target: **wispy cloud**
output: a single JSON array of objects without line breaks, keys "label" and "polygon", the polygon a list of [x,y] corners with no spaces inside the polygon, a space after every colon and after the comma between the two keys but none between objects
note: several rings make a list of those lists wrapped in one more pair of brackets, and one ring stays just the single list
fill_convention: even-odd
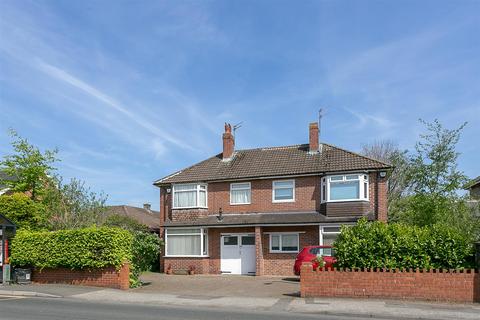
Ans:
[{"label": "wispy cloud", "polygon": [[138,126],[155,136],[159,140],[165,140],[181,148],[193,150],[194,148],[187,143],[181,141],[147,120],[141,116],[134,113],[129,110],[113,98],[96,88],[72,75],[64,70],[44,62],[41,60],[37,61],[38,68],[50,76],[56,79],[64,82],[76,88],[100,101],[105,105],[110,107],[115,111],[126,117]]}]

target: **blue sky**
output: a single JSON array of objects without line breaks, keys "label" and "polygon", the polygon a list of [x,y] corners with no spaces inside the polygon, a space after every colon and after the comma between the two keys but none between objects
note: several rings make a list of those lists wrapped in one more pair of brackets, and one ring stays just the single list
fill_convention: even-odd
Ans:
[{"label": "blue sky", "polygon": [[158,190],[151,185],[154,180],[221,151],[221,136],[224,121],[244,124],[237,134],[237,148],[245,148],[305,143],[308,139],[308,123],[315,120],[320,106],[326,111],[322,124],[322,140],[357,152],[363,143],[389,138],[410,149],[423,129],[417,118],[432,121],[435,117],[452,129],[469,120],[459,144],[459,167],[470,176],[479,176],[480,134],[480,1],[191,1],[48,1],[0,0],[0,157],[10,151],[7,129],[12,128],[41,148],[60,148],[59,172],[66,178],[75,177],[82,179],[95,191],[105,191],[109,196],[109,203],[139,205],[150,201],[158,209]]}]

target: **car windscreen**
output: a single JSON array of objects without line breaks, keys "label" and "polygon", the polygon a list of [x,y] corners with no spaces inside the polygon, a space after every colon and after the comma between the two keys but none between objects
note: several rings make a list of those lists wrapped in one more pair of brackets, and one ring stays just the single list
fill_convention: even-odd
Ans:
[{"label": "car windscreen", "polygon": [[320,256],[334,256],[335,254],[335,250],[332,248],[320,248],[316,247],[318,248],[311,248],[309,251],[310,254]]}]

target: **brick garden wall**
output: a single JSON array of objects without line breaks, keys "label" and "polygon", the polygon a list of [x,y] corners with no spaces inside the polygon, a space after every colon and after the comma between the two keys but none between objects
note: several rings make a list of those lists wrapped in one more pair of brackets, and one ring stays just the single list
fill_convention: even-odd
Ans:
[{"label": "brick garden wall", "polygon": [[449,271],[433,270],[427,271],[411,270],[403,272],[398,270],[386,271],[355,271],[323,270],[313,271],[311,263],[305,263],[302,267],[300,284],[302,297],[354,297],[387,298],[413,300],[421,300],[468,303],[475,302],[480,302],[480,274],[474,270],[460,271]]},{"label": "brick garden wall", "polygon": [[130,269],[128,264],[124,264],[118,271],[115,267],[109,267],[100,269],[88,270],[74,270],[62,268],[35,270],[32,271],[32,281],[35,283],[49,284],[47,283],[56,283],[91,286],[113,288],[125,290],[129,289],[129,273]]}]

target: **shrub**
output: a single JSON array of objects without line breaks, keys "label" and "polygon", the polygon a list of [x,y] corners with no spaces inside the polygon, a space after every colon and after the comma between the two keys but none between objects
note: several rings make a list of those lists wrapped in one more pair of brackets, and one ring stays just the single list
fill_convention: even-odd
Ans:
[{"label": "shrub", "polygon": [[420,227],[394,223],[390,224],[379,222],[369,222],[365,219],[361,219],[356,226],[349,227],[343,226],[341,233],[335,242],[337,262],[337,266],[351,268],[458,268],[471,267],[470,263],[473,256],[473,246],[469,238],[457,229],[442,225],[435,225],[431,227]]},{"label": "shrub", "polygon": [[138,278],[141,272],[148,271],[152,270],[153,267],[159,264],[159,258],[161,241],[158,235],[145,232],[137,231],[132,231],[133,237],[132,251],[131,280],[131,286],[137,286],[140,284]]},{"label": "shrub", "polygon": [[118,268],[126,261],[132,261],[132,248],[133,238],[131,234],[127,231],[116,228],[100,227],[102,228],[92,227],[88,228],[68,230],[37,232],[25,230],[20,230],[12,241],[12,248],[11,263],[16,266],[25,266],[43,268],[62,268],[79,269],[100,268],[111,266]]},{"label": "shrub", "polygon": [[11,195],[4,195],[0,196],[0,213],[5,216],[17,225],[18,228],[31,229],[38,229],[45,226],[47,220],[45,207],[41,203],[37,203],[32,200],[26,195],[22,193],[15,193]]}]

